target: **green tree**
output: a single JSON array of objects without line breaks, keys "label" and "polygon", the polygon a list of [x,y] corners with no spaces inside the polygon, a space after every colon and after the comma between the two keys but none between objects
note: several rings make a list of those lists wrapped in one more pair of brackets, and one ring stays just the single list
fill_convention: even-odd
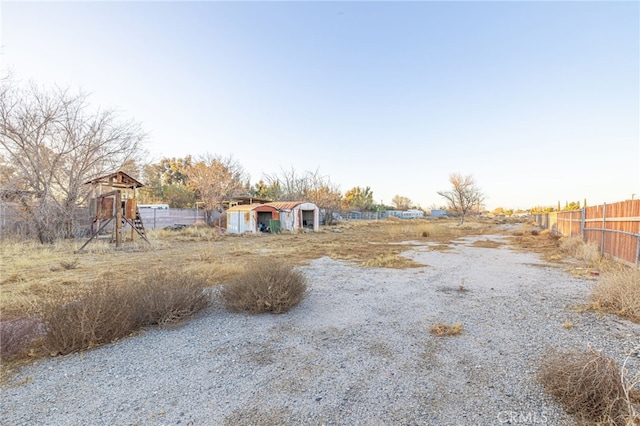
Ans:
[{"label": "green tree", "polygon": [[187,169],[191,166],[193,161],[191,155],[184,158],[164,158],[157,163],[148,165],[144,169],[146,185],[140,192],[140,199],[145,203],[149,203],[160,202],[169,204],[173,208],[183,208],[192,207],[196,200],[196,191],[188,185]]},{"label": "green tree", "polygon": [[575,202],[574,201],[570,202],[565,202],[565,207],[561,210],[569,211],[576,210],[580,210],[580,203],[579,201]]},{"label": "green tree", "polygon": [[262,199],[266,199],[274,201],[278,200],[282,191],[280,187],[278,182],[274,182],[268,183],[261,179],[254,185],[252,187],[250,192],[252,196]]},{"label": "green tree", "polygon": [[355,187],[349,190],[345,193],[342,201],[345,208],[355,210],[363,211],[368,210],[372,210],[374,203],[373,197],[373,193],[368,185],[367,187]]},{"label": "green tree", "polygon": [[413,204],[413,203],[410,198],[403,196],[399,195],[395,195],[392,200],[392,204],[394,205],[397,210],[406,210],[411,208]]},{"label": "green tree", "polygon": [[214,210],[222,210],[224,201],[236,196],[244,195],[248,194],[249,182],[248,176],[240,164],[231,157],[224,157],[216,155],[206,154],[190,166],[186,171],[189,186],[195,190],[200,200],[204,203],[206,222],[210,223],[212,214]]}]

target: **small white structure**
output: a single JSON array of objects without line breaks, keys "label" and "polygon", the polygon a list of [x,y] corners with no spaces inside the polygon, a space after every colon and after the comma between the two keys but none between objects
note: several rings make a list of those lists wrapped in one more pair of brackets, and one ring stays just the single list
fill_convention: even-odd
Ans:
[{"label": "small white structure", "polygon": [[281,230],[296,231],[301,230],[318,231],[319,227],[319,208],[315,204],[308,202],[273,202],[266,205],[277,209],[280,222],[280,226]]},{"label": "small white structure", "polygon": [[249,204],[247,205],[240,205],[232,207],[227,210],[227,232],[234,234],[241,234],[247,232],[251,232],[255,233],[260,231],[269,229],[270,225],[270,220],[274,219],[278,219],[278,211],[275,207],[263,204]]},{"label": "small white structure", "polygon": [[423,218],[425,213],[421,210],[415,209],[410,209],[402,212],[402,217],[405,218]]}]

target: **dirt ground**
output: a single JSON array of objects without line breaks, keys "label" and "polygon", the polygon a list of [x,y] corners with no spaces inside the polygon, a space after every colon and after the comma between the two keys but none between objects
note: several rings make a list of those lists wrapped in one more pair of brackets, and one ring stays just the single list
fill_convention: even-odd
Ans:
[{"label": "dirt ground", "polygon": [[[83,353],[40,361],[20,371],[12,382],[20,384],[2,389],[2,424],[268,424],[463,424],[572,424],[572,419],[545,394],[535,380],[538,363],[548,349],[600,349],[621,363],[639,344],[640,325],[612,316],[580,311],[593,281],[567,273],[565,266],[545,262],[539,254],[512,249],[509,235],[516,227],[504,227],[475,236],[463,235],[450,239],[416,238],[373,244],[398,253],[417,267],[399,269],[362,266],[363,261],[377,258],[380,252],[363,260],[344,247],[341,256],[328,255],[303,261],[299,267],[309,279],[310,291],[302,303],[287,314],[254,316],[230,313],[216,304],[179,329],[151,329],[138,336]],[[462,323],[462,334],[437,338],[428,329],[437,322],[448,324]],[[633,354],[626,365],[635,372],[640,368],[640,358]]]}]

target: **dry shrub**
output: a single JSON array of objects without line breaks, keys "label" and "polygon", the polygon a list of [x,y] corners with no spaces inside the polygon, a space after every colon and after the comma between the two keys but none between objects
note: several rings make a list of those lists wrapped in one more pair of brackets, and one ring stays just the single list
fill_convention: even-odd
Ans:
[{"label": "dry shrub", "polygon": [[572,237],[570,238],[562,238],[560,242],[560,250],[567,255],[574,258],[585,262],[590,265],[597,265],[601,259],[599,250],[597,245],[593,243],[586,243],[579,237]]},{"label": "dry shrub", "polygon": [[624,378],[624,372],[613,359],[599,352],[591,350],[583,352],[575,351],[551,352],[546,356],[540,366],[538,373],[538,379],[548,393],[564,406],[567,412],[576,416],[581,423],[592,423],[618,425],[632,425],[636,421],[640,420],[637,416],[636,408],[630,396],[636,383],[628,383]]},{"label": "dry shrub", "polygon": [[288,264],[266,259],[262,259],[250,264],[245,273],[233,279],[222,287],[220,293],[223,302],[228,309],[234,311],[244,311],[252,313],[260,313],[264,312],[279,313],[287,312],[304,298],[307,290],[306,277],[300,272],[295,270]]},{"label": "dry shrub", "polygon": [[37,318],[33,317],[1,321],[0,324],[0,359],[3,361],[11,360],[27,354],[35,341],[36,341],[44,335],[44,323]]},{"label": "dry shrub", "polygon": [[433,334],[440,337],[443,336],[452,336],[462,334],[463,325],[459,322],[453,325],[448,325],[444,323],[436,323],[431,327],[429,331]]},{"label": "dry shrub", "polygon": [[189,317],[208,306],[210,299],[204,290],[208,285],[207,275],[193,273],[178,273],[163,269],[153,271],[144,276],[138,284],[132,288],[133,292],[130,296],[135,300],[134,306],[135,318],[138,326],[144,326],[154,324],[165,326],[177,323],[184,319]]},{"label": "dry shrub", "polygon": [[600,280],[594,286],[590,297],[592,308],[601,310],[625,317],[640,323],[640,271],[634,270],[623,265],[616,265],[609,268],[602,274]]},{"label": "dry shrub", "polygon": [[191,315],[207,306],[210,300],[205,291],[206,281],[204,277],[186,272],[153,271],[128,284],[120,284],[103,281],[97,282],[74,300],[54,298],[45,304],[42,311],[47,333],[42,346],[49,354],[65,354],[94,347],[98,345],[111,342],[127,336],[148,325],[157,324],[161,326],[174,323]]}]

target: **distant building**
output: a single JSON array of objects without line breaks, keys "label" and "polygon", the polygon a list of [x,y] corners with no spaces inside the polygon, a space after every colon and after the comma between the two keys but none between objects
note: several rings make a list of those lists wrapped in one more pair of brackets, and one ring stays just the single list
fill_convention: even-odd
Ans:
[{"label": "distant building", "polygon": [[440,217],[444,217],[448,215],[448,213],[446,210],[438,209],[432,209],[431,212],[431,217],[433,218]]},{"label": "distant building", "polygon": [[425,216],[423,211],[422,210],[414,209],[410,209],[402,212],[402,218],[422,218]]}]

